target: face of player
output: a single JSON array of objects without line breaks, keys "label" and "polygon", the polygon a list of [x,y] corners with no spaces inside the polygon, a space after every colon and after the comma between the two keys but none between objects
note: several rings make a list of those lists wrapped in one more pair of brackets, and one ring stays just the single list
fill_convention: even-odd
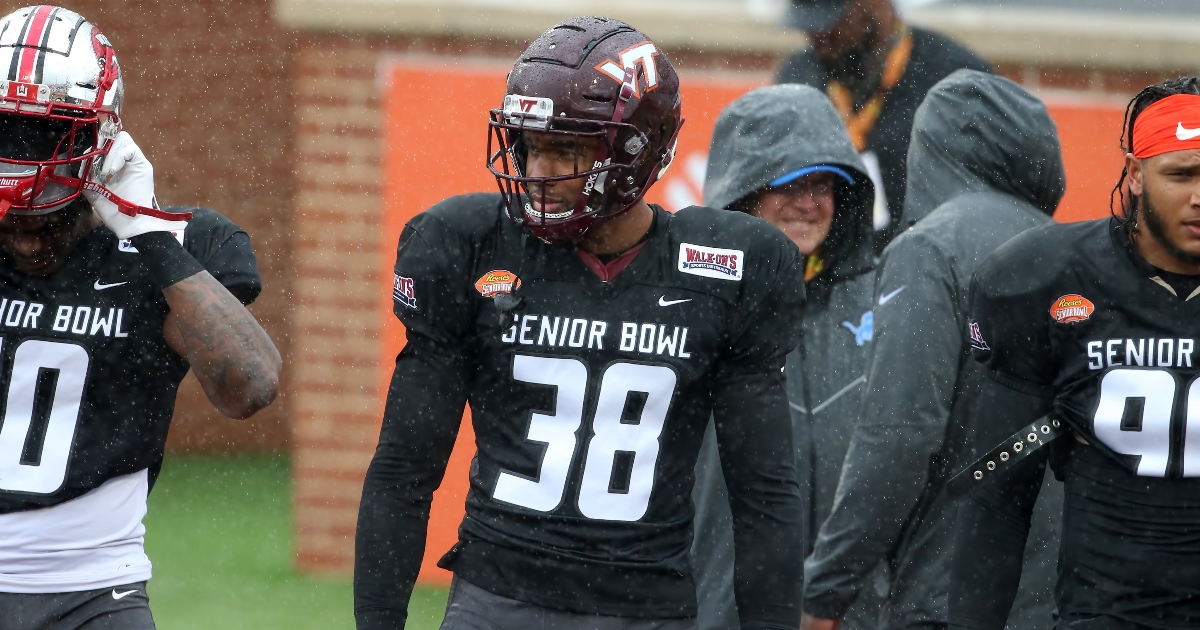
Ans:
[{"label": "face of player", "polygon": [[[539,132],[525,132],[525,142],[527,150],[525,173],[526,177],[551,177],[568,175],[591,170],[602,142],[597,138],[569,136]],[[532,183],[527,186],[531,204],[536,211],[551,215],[573,210],[583,191],[586,181],[584,176],[546,183]]]},{"label": "face of player", "polygon": [[1140,198],[1139,227],[1143,227],[1150,238],[1137,238],[1137,246],[1146,259],[1159,268],[1178,273],[1200,273],[1200,149],[1172,152],[1144,159],[1128,157],[1130,192]]},{"label": "face of player", "polygon": [[835,208],[834,175],[825,171],[809,174],[783,186],[766,188],[759,193],[751,214],[767,220],[785,233],[797,246],[802,254],[807,255],[815,251],[827,238],[832,224]]},{"label": "face of player", "polygon": [[43,215],[31,216],[8,213],[0,222],[0,251],[15,264],[18,269],[32,276],[52,276],[65,264],[73,250],[99,223],[90,206],[83,198],[79,198],[64,209]]},{"label": "face of player", "polygon": [[875,42],[881,28],[881,16],[891,10],[890,0],[851,0],[845,12],[829,31],[822,33],[808,33],[813,53],[821,62],[828,66],[844,65],[848,57],[864,55]]}]

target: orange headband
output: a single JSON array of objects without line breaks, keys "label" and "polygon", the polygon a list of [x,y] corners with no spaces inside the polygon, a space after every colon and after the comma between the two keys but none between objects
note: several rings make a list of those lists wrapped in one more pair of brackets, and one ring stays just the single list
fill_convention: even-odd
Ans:
[{"label": "orange headband", "polygon": [[1133,155],[1138,158],[1148,158],[1170,152],[1194,149],[1200,149],[1200,95],[1181,94],[1167,97],[1154,103],[1140,113],[1135,123],[1133,134]]}]

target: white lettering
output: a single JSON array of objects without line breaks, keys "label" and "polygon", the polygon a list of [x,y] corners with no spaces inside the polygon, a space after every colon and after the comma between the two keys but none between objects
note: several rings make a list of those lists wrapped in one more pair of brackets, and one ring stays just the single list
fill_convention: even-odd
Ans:
[{"label": "white lettering", "polygon": [[1174,339],[1160,339],[1157,344],[1158,356],[1158,366],[1163,367],[1171,367],[1171,360],[1174,354]]},{"label": "white lettering", "polygon": [[92,310],[92,307],[77,307],[71,328],[71,332],[78,334],[86,334]]},{"label": "white lettering", "polygon": [[13,300],[10,305],[7,315],[4,321],[5,326],[12,327],[18,326],[21,320],[21,315],[23,314],[26,303],[23,301],[17,300]]},{"label": "white lettering", "polygon": [[685,351],[686,342],[689,328],[685,327],[683,329],[681,338],[679,346],[679,352],[677,356],[680,358],[691,358],[691,353]]},{"label": "white lettering", "polygon": [[655,334],[656,328],[654,324],[642,324],[640,330],[638,345],[638,351],[642,353],[652,353],[654,349]]},{"label": "white lettering", "polygon": [[1117,365],[1123,365],[1120,363],[1115,361],[1115,357],[1117,352],[1117,348],[1120,344],[1122,340],[1118,339],[1111,339],[1107,341],[1106,350],[1107,360],[1108,366]]},{"label": "white lettering", "polygon": [[38,326],[37,320],[43,310],[44,306],[39,303],[31,303],[28,308],[21,327],[28,328],[37,328]]},{"label": "white lettering", "polygon": [[501,337],[502,342],[511,344],[515,341],[517,333],[517,322],[519,319],[519,315],[513,314],[514,323]]},{"label": "white lettering", "polygon": [[[579,348],[583,347],[586,339],[586,335],[588,320],[584,319],[576,319],[571,321],[570,336],[568,343],[569,347]],[[578,340],[577,338],[578,331]]]},{"label": "white lettering", "polygon": [[128,337],[128,333],[122,331],[123,309],[117,309],[117,316],[115,328],[114,338],[123,338]]},{"label": "white lettering", "polygon": [[1101,351],[1104,343],[1100,341],[1092,341],[1087,343],[1087,354],[1089,358],[1088,368],[1094,370],[1102,369],[1104,367],[1103,358]]},{"label": "white lettering", "polygon": [[556,337],[557,337],[561,318],[557,317],[553,318],[553,324],[551,327],[551,319],[547,316],[542,316],[541,321],[541,325],[538,337],[538,344],[554,346]]},{"label": "white lettering", "polygon": [[101,311],[97,307],[91,326],[89,334],[94,335],[102,329],[105,336],[111,336],[111,326],[115,319],[115,309],[111,308],[109,310],[108,318],[106,319],[101,316]]},{"label": "white lettering", "polygon": [[661,325],[659,327],[657,350],[657,354],[664,354],[665,349],[668,356],[675,356],[679,332],[679,328],[675,327],[672,336],[668,337],[666,333],[666,327]]},{"label": "white lettering", "polygon": [[1136,348],[1133,339],[1126,339],[1126,365],[1134,365],[1136,360],[1136,365],[1141,366],[1145,365],[1143,361],[1145,353],[1145,339],[1139,339]]},{"label": "white lettering", "polygon": [[635,350],[637,334],[637,326],[635,323],[623,322],[622,327],[621,340],[619,349],[622,351],[631,352]]},{"label": "white lettering", "polygon": [[69,306],[59,306],[56,315],[52,330],[58,332],[64,332],[69,329],[73,308]]},{"label": "white lettering", "polygon": [[524,315],[521,320],[519,340],[519,343],[525,345],[533,345],[534,341],[527,338],[527,334],[532,330],[531,320],[536,321],[539,317],[535,315]]},{"label": "white lettering", "polygon": [[[1148,338],[1132,339],[1127,338],[1090,341],[1086,343],[1089,369],[1094,370],[1117,366],[1172,367],[1194,367],[1192,355],[1195,351],[1195,339]],[[1119,360],[1123,348],[1124,364]]]},{"label": "white lettering", "polygon": [[607,323],[602,321],[593,321],[590,328],[588,344],[587,347],[590,348],[603,349],[602,338],[606,331]]}]

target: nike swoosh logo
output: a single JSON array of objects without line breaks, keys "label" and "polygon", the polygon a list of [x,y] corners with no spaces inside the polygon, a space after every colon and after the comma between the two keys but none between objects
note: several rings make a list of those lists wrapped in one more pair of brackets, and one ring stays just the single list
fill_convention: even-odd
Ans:
[{"label": "nike swoosh logo", "polygon": [[103,290],[114,287],[120,286],[128,283],[128,281],[116,283],[108,284],[102,284],[98,279],[94,285],[94,289],[98,291]]},{"label": "nike swoosh logo", "polygon": [[879,301],[879,306],[885,305],[897,296],[906,289],[906,284],[898,289],[890,293],[880,296]]},{"label": "nike swoosh logo", "polygon": [[133,593],[137,592],[137,589],[136,589],[121,593],[119,593],[114,589],[112,592],[112,596],[114,600],[118,600],[124,597]]},{"label": "nike swoosh logo", "polygon": [[1194,129],[1188,129],[1183,126],[1182,122],[1179,122],[1177,127],[1176,134],[1178,140],[1183,141],[1191,140],[1200,136],[1200,128]]},{"label": "nike swoosh logo", "polygon": [[658,300],[658,305],[663,307],[692,301],[692,299],[687,299],[673,300],[669,301],[665,299],[665,295]]}]

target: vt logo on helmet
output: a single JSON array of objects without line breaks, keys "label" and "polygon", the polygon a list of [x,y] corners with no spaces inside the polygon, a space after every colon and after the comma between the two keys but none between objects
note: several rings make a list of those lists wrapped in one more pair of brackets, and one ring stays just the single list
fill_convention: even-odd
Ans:
[{"label": "vt logo on helmet", "polygon": [[551,28],[525,50],[509,75],[502,108],[491,110],[487,165],[497,179],[510,218],[527,226],[535,236],[549,243],[578,241],[594,223],[620,214],[637,203],[671,164],[681,122],[678,78],[669,60],[646,36],[624,22],[597,17],[575,18]]},{"label": "vt logo on helmet", "polygon": [[80,195],[92,161],[102,155],[120,129],[119,112],[123,95],[123,82],[113,47],[99,29],[71,10],[44,5],[22,8],[0,19],[0,68],[7,68],[7,74],[0,70],[0,218],[8,211],[24,214],[45,214],[62,208]]}]

